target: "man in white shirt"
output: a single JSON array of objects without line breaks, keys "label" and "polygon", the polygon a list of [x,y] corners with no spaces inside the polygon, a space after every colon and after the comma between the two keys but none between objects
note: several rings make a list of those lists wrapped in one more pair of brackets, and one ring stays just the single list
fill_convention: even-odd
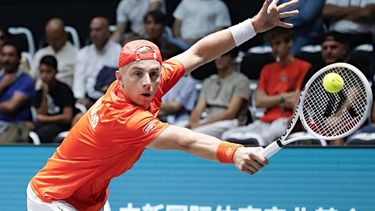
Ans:
[{"label": "man in white shirt", "polygon": [[40,60],[43,56],[47,55],[51,55],[55,56],[58,62],[58,71],[56,78],[60,81],[67,84],[68,86],[72,87],[78,49],[73,46],[67,39],[67,35],[65,31],[65,24],[61,19],[57,18],[51,18],[47,23],[45,27],[45,34],[48,45],[47,47],[40,49],[35,53],[32,64],[32,67],[30,71],[31,76],[35,79],[37,79],[39,75],[39,68]]},{"label": "man in white shirt", "polygon": [[344,34],[349,42],[349,43],[352,48],[358,45],[366,43],[371,43],[373,38],[371,36],[371,28],[375,29],[375,0],[326,0],[322,15],[324,19],[328,22],[329,26],[329,31],[334,31],[339,32]]},{"label": "man in white shirt", "polygon": [[[122,42],[124,33],[128,31],[135,37],[143,35],[143,19],[145,14],[149,11],[156,10],[160,10],[165,13],[166,11],[164,0],[122,0],[118,5],[116,11],[116,30],[112,36],[112,40],[118,42]],[[127,26],[128,28],[130,22],[130,30],[127,30]]]},{"label": "man in white shirt", "polygon": [[231,21],[229,11],[225,3],[220,0],[182,0],[175,10],[173,14],[175,21],[173,25],[173,30],[174,34],[177,38],[181,39],[190,44],[193,44],[201,38],[205,36],[210,33],[220,30],[231,25]]},{"label": "man in white shirt", "polygon": [[103,17],[94,17],[90,23],[90,37],[92,44],[89,45],[79,50],[76,71],[74,76],[73,91],[78,102],[88,107],[97,99],[103,95],[103,92],[95,89],[95,85],[97,82],[97,77],[100,71],[105,67],[116,67],[118,64],[118,56],[121,50],[121,46],[117,43],[111,40],[110,39],[109,23],[107,19]]}]

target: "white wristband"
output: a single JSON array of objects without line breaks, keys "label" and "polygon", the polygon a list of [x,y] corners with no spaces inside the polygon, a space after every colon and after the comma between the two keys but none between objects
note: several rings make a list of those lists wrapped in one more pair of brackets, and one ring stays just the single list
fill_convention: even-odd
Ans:
[{"label": "white wristband", "polygon": [[247,41],[256,35],[256,33],[251,22],[251,19],[248,19],[236,25],[229,27],[229,29],[237,46],[238,46]]}]

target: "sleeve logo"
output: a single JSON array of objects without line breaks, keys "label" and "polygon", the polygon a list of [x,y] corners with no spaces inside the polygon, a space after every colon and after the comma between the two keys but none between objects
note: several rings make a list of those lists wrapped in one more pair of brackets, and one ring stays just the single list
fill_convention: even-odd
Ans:
[{"label": "sleeve logo", "polygon": [[150,123],[152,122],[148,123],[143,129],[143,131],[146,135],[147,134],[153,131],[154,129],[155,131],[155,127],[154,123]]}]

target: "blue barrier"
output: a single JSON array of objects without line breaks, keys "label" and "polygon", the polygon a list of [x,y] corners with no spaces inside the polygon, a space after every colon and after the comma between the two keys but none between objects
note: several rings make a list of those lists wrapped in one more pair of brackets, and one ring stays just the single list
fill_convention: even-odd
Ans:
[{"label": "blue barrier", "polygon": [[[143,156],[133,169],[126,174],[113,180],[110,186],[110,195],[109,200],[112,211],[375,211],[375,148],[288,148],[282,150],[270,160],[270,164],[255,176],[249,176],[236,170],[232,165],[224,165],[209,161],[202,160],[186,153],[173,151],[166,152],[146,150]],[[48,157],[52,155],[55,147],[15,146],[0,146],[0,210],[26,210],[26,195],[25,190],[29,180],[45,163]]]}]

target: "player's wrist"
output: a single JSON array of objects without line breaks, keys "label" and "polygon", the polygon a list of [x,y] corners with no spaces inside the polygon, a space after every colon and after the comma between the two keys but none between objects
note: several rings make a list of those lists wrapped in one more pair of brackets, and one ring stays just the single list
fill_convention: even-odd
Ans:
[{"label": "player's wrist", "polygon": [[219,162],[224,163],[234,163],[233,158],[237,149],[240,147],[243,147],[243,145],[239,144],[232,143],[224,141],[222,141],[219,145],[216,151],[216,156]]},{"label": "player's wrist", "polygon": [[253,26],[253,24],[252,19],[248,19],[246,20],[233,26],[229,27],[229,29],[237,46],[238,46],[247,41],[256,35],[256,32]]}]

